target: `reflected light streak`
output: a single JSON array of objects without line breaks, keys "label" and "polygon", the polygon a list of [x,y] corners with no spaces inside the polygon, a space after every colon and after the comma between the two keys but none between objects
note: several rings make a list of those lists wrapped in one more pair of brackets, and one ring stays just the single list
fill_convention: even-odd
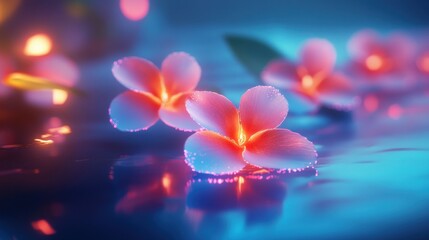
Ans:
[{"label": "reflected light streak", "polygon": [[383,60],[380,56],[376,55],[371,55],[366,59],[365,64],[366,66],[369,70],[374,71],[380,70],[383,64]]},{"label": "reflected light streak", "polygon": [[149,10],[149,1],[147,0],[120,0],[120,9],[124,16],[130,20],[134,21],[138,21],[144,18],[147,14]]},{"label": "reflected light streak", "polygon": [[70,126],[66,125],[63,126],[54,128],[52,128],[48,129],[49,132],[54,134],[58,134],[65,135],[70,134],[72,132]]},{"label": "reflected light streak", "polygon": [[58,89],[54,89],[53,91],[52,100],[54,105],[63,105],[66,101],[68,97],[68,93],[66,91]]},{"label": "reflected light streak", "polygon": [[52,49],[52,42],[48,35],[42,34],[37,34],[28,38],[25,45],[24,51],[25,55],[30,56],[43,56],[49,54]]},{"label": "reflected light streak", "polygon": [[42,219],[41,220],[35,221],[31,223],[32,226],[34,230],[38,231],[45,235],[52,235],[56,233],[54,229],[52,227],[46,220]]},{"label": "reflected light streak", "polygon": [[43,145],[49,145],[54,143],[55,142],[51,139],[45,139],[35,138],[34,140],[35,142],[40,144]]}]

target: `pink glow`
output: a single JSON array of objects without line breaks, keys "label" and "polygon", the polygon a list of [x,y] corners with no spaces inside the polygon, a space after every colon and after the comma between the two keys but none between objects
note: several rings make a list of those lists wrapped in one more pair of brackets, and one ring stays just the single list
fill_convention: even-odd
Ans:
[{"label": "pink glow", "polygon": [[369,95],[365,97],[363,102],[364,106],[365,109],[369,112],[373,112],[377,110],[379,106],[379,101],[377,97],[373,95]]},{"label": "pink glow", "polygon": [[418,67],[422,72],[429,73],[429,52],[427,52],[424,54],[418,59],[417,64]]},{"label": "pink glow", "polygon": [[56,232],[49,223],[44,219],[40,219],[42,220],[35,221],[31,223],[33,229],[38,231],[45,235],[52,235],[56,233]]},{"label": "pink glow", "polygon": [[148,14],[149,8],[149,1],[147,0],[120,0],[120,8],[124,16],[133,21],[138,21],[142,19]]},{"label": "pink glow", "polygon": [[403,110],[400,105],[396,104],[391,105],[388,109],[388,116],[393,119],[397,119],[401,117],[403,112]]}]

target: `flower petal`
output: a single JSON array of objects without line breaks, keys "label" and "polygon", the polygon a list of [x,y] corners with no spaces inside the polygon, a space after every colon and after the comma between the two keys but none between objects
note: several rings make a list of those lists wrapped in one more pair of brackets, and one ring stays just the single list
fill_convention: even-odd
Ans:
[{"label": "flower petal", "polygon": [[367,57],[375,52],[379,52],[380,47],[378,41],[379,43],[378,35],[375,31],[371,30],[363,30],[354,34],[351,38],[348,43],[348,48],[349,52],[353,58],[359,61],[364,61]]},{"label": "flower petal", "polygon": [[336,52],[334,46],[328,41],[324,39],[309,39],[304,45],[301,50],[301,63],[303,67],[307,70],[309,75],[313,76],[314,75],[322,72],[326,74],[332,71],[335,64],[336,56]]},{"label": "flower petal", "polygon": [[261,77],[262,81],[266,84],[283,89],[296,89],[298,85],[298,77],[296,71],[296,66],[292,63],[286,60],[280,59],[279,60],[275,60],[269,63],[262,72]]},{"label": "flower petal", "polygon": [[162,77],[160,72],[156,66],[151,62],[147,60],[141,58],[135,57],[128,57],[116,61],[113,65],[112,72],[115,78],[122,84],[126,87],[133,91],[146,92],[150,93],[157,97],[161,96],[162,91],[161,82]]},{"label": "flower petal", "polygon": [[187,111],[185,105],[185,103],[191,93],[184,93],[182,94],[177,94],[170,98],[169,102],[162,106],[159,111],[159,116],[163,122],[170,126],[181,130],[188,131],[193,131],[197,130],[201,128],[191,117]]},{"label": "flower petal", "polygon": [[240,102],[239,113],[241,123],[247,137],[249,137],[259,131],[278,127],[283,122],[287,115],[288,111],[288,103],[284,96],[276,88],[269,86],[257,86],[248,90],[243,94]]},{"label": "flower petal", "polygon": [[272,129],[259,132],[251,137],[243,154],[244,159],[251,164],[258,166],[269,168],[285,169],[290,168],[302,168],[307,166],[316,159],[317,155],[314,145],[304,137],[296,133],[286,129]]},{"label": "flower petal", "polygon": [[319,96],[320,101],[325,104],[339,109],[349,108],[357,104],[358,98],[354,92],[354,88],[350,81],[345,76],[341,74],[336,73],[332,74],[322,81],[318,88]]},{"label": "flower petal", "polygon": [[231,140],[216,133],[209,131],[200,131],[190,136],[185,143],[185,160],[191,167],[195,171],[203,173],[218,174],[231,174],[240,171],[246,164],[243,159],[242,154],[242,149]]},{"label": "flower petal", "polygon": [[409,64],[413,62],[413,57],[415,57],[416,49],[415,44],[412,39],[411,39],[405,35],[400,33],[396,33],[396,34],[391,35],[387,42],[387,43],[389,47],[389,53],[393,59],[396,68],[403,69],[409,67]]},{"label": "flower petal", "polygon": [[122,131],[129,131],[133,132],[136,131],[145,130],[157,122],[158,118],[158,112],[160,104],[156,99],[148,94],[139,93],[132,91],[128,91],[119,95],[113,99],[110,105],[109,112],[111,120],[112,125]]},{"label": "flower petal", "polygon": [[193,57],[186,53],[182,52],[176,52],[171,54],[163,61],[161,69],[164,81],[165,86],[167,93],[173,95],[182,92],[186,92],[194,90],[198,83],[200,79],[201,75],[201,68],[197,61]]},{"label": "flower petal", "polygon": [[228,137],[234,140],[238,139],[239,129],[239,121],[238,112],[232,102],[222,95],[208,91],[196,91],[190,96],[186,102],[186,108],[192,119],[202,127]]}]

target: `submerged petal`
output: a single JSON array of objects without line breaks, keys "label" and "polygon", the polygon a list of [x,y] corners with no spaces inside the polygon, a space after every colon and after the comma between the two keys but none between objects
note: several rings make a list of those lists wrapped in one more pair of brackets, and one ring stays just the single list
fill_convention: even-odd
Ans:
[{"label": "submerged petal", "polygon": [[319,96],[320,101],[324,104],[337,108],[341,109],[346,108],[350,108],[357,103],[358,99],[354,91],[354,88],[350,81],[345,76],[341,74],[336,73],[329,76],[323,81],[321,83],[318,88]]},{"label": "submerged petal", "polygon": [[261,79],[265,84],[269,85],[283,89],[296,89],[299,85],[297,73],[295,64],[283,59],[278,59],[280,60],[275,60],[269,63],[261,73]]},{"label": "submerged petal", "polygon": [[334,46],[328,41],[324,39],[309,39],[304,45],[301,50],[301,64],[308,72],[308,74],[312,76],[321,72],[326,74],[332,71],[335,64],[336,58],[336,52]]},{"label": "submerged petal", "polygon": [[231,140],[216,133],[209,131],[201,131],[192,135],[186,140],[185,147],[185,160],[193,169],[195,171],[203,173],[218,174],[231,174],[240,171],[247,164],[243,161],[242,154],[242,149]]},{"label": "submerged petal", "polygon": [[241,124],[248,138],[249,137],[259,131],[278,127],[283,122],[287,115],[288,111],[288,103],[284,96],[276,88],[269,86],[257,86],[246,91],[243,95],[240,102],[239,113]]},{"label": "submerged petal", "polygon": [[191,117],[202,127],[228,137],[235,140],[238,138],[239,130],[239,123],[238,112],[232,102],[222,95],[208,91],[196,91],[190,96],[186,102],[186,108]]},{"label": "submerged petal", "polygon": [[201,75],[201,68],[197,61],[193,57],[186,53],[182,52],[176,52],[171,54],[163,61],[161,69],[164,81],[165,86],[167,93],[173,95],[182,92],[186,92],[194,90],[198,83],[200,79]]},{"label": "submerged petal", "polygon": [[151,96],[147,94],[144,94],[131,91],[128,91],[119,95],[113,99],[110,105],[109,112],[111,120],[112,125],[122,131],[136,131],[145,130],[157,122],[158,118],[159,102]]},{"label": "submerged petal", "polygon": [[168,102],[160,108],[159,112],[159,116],[164,123],[175,128],[186,131],[193,131],[197,130],[201,128],[191,117],[187,111],[185,105],[185,103],[191,93],[184,93],[182,94],[178,94],[170,98]]},{"label": "submerged petal", "polygon": [[316,159],[317,155],[314,145],[304,137],[296,133],[286,129],[273,129],[260,132],[251,137],[243,154],[244,159],[251,164],[262,167],[282,169],[293,168],[302,168],[307,166]]},{"label": "submerged petal", "polygon": [[113,65],[112,72],[115,78],[123,85],[131,90],[142,92],[147,92],[159,97],[162,93],[161,74],[157,67],[151,62],[147,60],[141,58],[135,57],[128,57],[116,61]]}]

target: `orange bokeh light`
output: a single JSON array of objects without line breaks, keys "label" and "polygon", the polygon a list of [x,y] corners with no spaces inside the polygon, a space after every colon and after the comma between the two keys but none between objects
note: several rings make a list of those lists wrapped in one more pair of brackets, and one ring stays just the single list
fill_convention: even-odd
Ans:
[{"label": "orange bokeh light", "polygon": [[32,225],[33,229],[38,231],[45,235],[51,235],[55,234],[55,230],[52,227],[46,220],[42,219],[37,221],[32,222]]},{"label": "orange bokeh light", "polygon": [[66,101],[68,97],[68,93],[66,91],[58,89],[54,89],[53,92],[52,96],[53,104],[56,105],[63,105]]},{"label": "orange bokeh light", "polygon": [[37,34],[28,38],[25,45],[24,52],[27,56],[40,56],[47,55],[52,49],[52,41],[49,36],[48,36],[44,34]]},{"label": "orange bokeh light", "polygon": [[124,16],[130,20],[134,21],[138,21],[144,18],[147,14],[149,10],[149,1],[147,0],[120,0],[120,8]]},{"label": "orange bokeh light", "polygon": [[302,82],[301,83],[303,88],[306,89],[310,89],[314,87],[315,83],[314,79],[312,79],[314,78],[308,75],[306,75],[302,78]]},{"label": "orange bokeh light", "polygon": [[165,173],[162,178],[162,185],[165,190],[168,196],[169,194],[170,196],[172,189],[171,189],[172,187],[172,178],[170,174],[166,173]]},{"label": "orange bokeh light", "polygon": [[371,55],[365,60],[365,64],[368,69],[372,71],[376,71],[381,69],[383,65],[383,60],[380,56],[376,55]]}]

